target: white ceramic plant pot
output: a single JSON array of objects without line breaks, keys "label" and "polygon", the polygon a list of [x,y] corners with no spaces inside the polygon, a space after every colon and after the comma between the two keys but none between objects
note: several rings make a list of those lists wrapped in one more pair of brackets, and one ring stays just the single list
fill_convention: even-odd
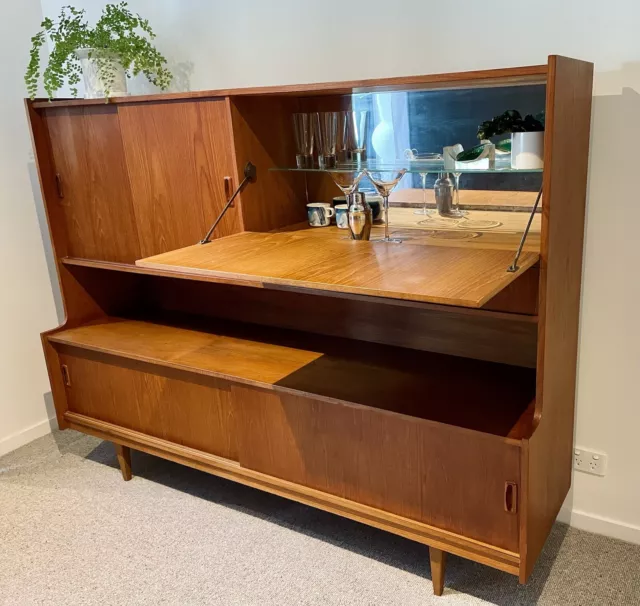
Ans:
[{"label": "white ceramic plant pot", "polygon": [[511,134],[511,167],[515,169],[536,169],[543,168],[544,140],[544,132],[517,132]]},{"label": "white ceramic plant pot", "polygon": [[[107,88],[99,73],[97,60],[89,55],[92,49],[86,48],[84,49],[78,49],[76,53],[81,65],[85,88],[85,98],[89,99],[102,98],[106,96],[105,89]],[[116,59],[112,60],[115,70],[115,76],[113,81],[109,87],[109,97],[128,96],[125,69]]]}]

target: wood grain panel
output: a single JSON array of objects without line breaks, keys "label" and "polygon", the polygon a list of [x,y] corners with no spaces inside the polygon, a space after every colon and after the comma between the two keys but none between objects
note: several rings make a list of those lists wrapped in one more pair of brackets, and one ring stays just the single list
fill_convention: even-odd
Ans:
[{"label": "wood grain panel", "polygon": [[68,240],[67,254],[101,260],[131,263],[141,256],[135,224],[130,186],[125,163],[117,111],[112,107],[98,107],[55,109],[46,110],[46,123],[49,131],[55,171],[60,176],[62,197],[58,197],[58,203],[63,206]]},{"label": "wood grain panel", "polygon": [[569,489],[571,480],[576,374],[585,207],[592,94],[593,64],[551,55],[549,62],[549,77],[546,112],[544,194],[540,272],[540,311],[537,390],[535,422],[540,424],[524,450],[528,476],[526,491],[526,515],[523,519],[522,545],[523,563],[520,576],[523,583],[531,572]]},{"label": "wood grain panel", "polygon": [[[239,183],[231,155],[230,127],[228,110],[224,99],[185,102],[126,105],[118,109],[122,128],[122,135],[133,196],[137,226],[143,257],[193,244],[202,239],[226,203],[223,178],[230,176],[235,186]],[[215,238],[241,230],[241,220],[237,208],[231,208],[216,230]]]},{"label": "wood grain panel", "polygon": [[251,161],[257,168],[257,179],[243,190],[241,201],[244,229],[255,231],[268,231],[301,221],[306,218],[306,204],[305,175],[268,171],[273,167],[295,165],[295,149],[293,129],[293,113],[299,111],[297,98],[235,98],[229,102],[233,134],[233,142],[238,174],[242,173],[247,162]]},{"label": "wood grain panel", "polygon": [[[291,331],[275,330],[253,325],[171,316],[154,323],[133,320],[113,319],[57,333],[48,338],[53,343],[182,370],[295,394],[313,394],[317,399],[338,400],[491,434],[506,438],[518,424],[534,396],[535,373],[529,369],[370,344]],[[466,381],[459,381],[457,376],[464,376]]]},{"label": "wood grain panel", "polygon": [[[150,305],[162,311],[187,313],[266,325],[452,355],[534,368],[536,364],[537,324],[535,317],[524,317],[513,313],[503,314],[369,297],[335,296],[259,288],[249,288],[189,280],[150,276],[145,288]],[[521,299],[504,298],[500,294],[489,303],[501,297],[498,306],[515,312]],[[534,272],[537,287],[537,273],[533,267],[512,284],[526,279],[526,285],[532,281],[525,277]]]},{"label": "wood grain panel", "polygon": [[235,425],[235,412],[228,383],[148,365],[115,363],[114,359],[87,353],[81,357],[74,353],[64,352],[59,361],[67,366],[70,383],[66,388],[70,411],[115,424],[162,439],[230,459],[238,458]]},{"label": "wood grain panel", "polygon": [[241,409],[240,462],[242,466],[422,522],[506,549],[518,549],[518,517],[504,511],[504,482],[509,481],[519,482],[519,447],[475,436],[459,434],[444,427],[436,428],[419,420],[392,416],[377,410],[353,407],[237,386],[231,389]]},{"label": "wood grain panel", "polygon": [[182,271],[191,275],[215,276],[251,280],[264,283],[470,307],[480,307],[538,261],[538,254],[523,251],[518,272],[512,273],[506,271],[513,258],[511,251],[365,242],[338,238],[318,240],[299,233],[274,233],[266,234],[246,232],[205,245],[193,246],[137,261],[137,266]]},{"label": "wood grain panel", "polygon": [[274,494],[351,519],[448,552],[517,575],[520,559],[517,552],[506,550],[425,524],[315,490],[241,467],[238,463],[137,432],[76,413],[68,412],[65,417],[71,428],[151,454]]}]

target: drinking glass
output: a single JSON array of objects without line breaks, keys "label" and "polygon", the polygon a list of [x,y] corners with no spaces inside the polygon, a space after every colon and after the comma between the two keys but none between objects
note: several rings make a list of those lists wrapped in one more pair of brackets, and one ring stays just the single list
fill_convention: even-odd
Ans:
[{"label": "drinking glass", "polygon": [[340,111],[338,114],[337,139],[337,161],[341,163],[345,163],[350,161],[349,150],[350,146],[349,139],[349,125],[350,111]]},{"label": "drinking glass", "polygon": [[318,160],[319,168],[323,169],[336,167],[336,151],[338,128],[338,112],[319,112],[314,115],[315,119],[315,126],[316,146],[318,150]]},{"label": "drinking glass", "polygon": [[327,170],[328,173],[332,178],[334,182],[340,189],[343,193],[346,199],[347,204],[349,204],[351,194],[356,190],[359,183],[365,174],[363,170],[354,168],[354,169],[331,170]]},{"label": "drinking glass", "polygon": [[353,161],[359,164],[366,160],[366,149],[368,132],[369,114],[367,110],[361,111],[352,111],[348,112],[348,131],[349,149]]},{"label": "drinking glass", "polygon": [[389,232],[389,195],[406,173],[407,169],[404,168],[400,169],[365,170],[367,175],[378,192],[383,198],[385,233],[384,237],[382,241],[387,242],[402,242],[402,239],[391,239]]},{"label": "drinking glass", "polygon": [[307,168],[313,168],[314,131],[311,118],[311,114],[305,113],[294,113],[293,116],[295,141],[296,143],[296,164],[298,169]]},{"label": "drinking glass", "polygon": [[404,155],[405,159],[413,162],[420,172],[418,173],[421,178],[423,207],[414,211],[414,214],[421,215],[431,215],[435,212],[427,209],[427,201],[426,182],[428,175],[433,172],[437,172],[441,167],[439,166],[443,160],[442,154],[436,153],[420,153],[415,149],[406,149]]},{"label": "drinking glass", "polygon": [[462,173],[458,172],[453,172],[455,187],[455,199],[453,207],[449,216],[456,217],[463,217],[468,214],[466,211],[461,211],[459,207],[459,185],[460,177]]}]

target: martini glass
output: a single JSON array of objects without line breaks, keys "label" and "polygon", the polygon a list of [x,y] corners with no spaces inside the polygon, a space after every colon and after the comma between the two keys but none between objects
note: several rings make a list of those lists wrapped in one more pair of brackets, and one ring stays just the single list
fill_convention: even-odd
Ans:
[{"label": "martini glass", "polygon": [[349,204],[349,198],[357,188],[365,173],[363,169],[353,168],[354,169],[325,170],[332,178],[334,182],[343,193],[346,199],[347,204]]},{"label": "martini glass", "polygon": [[374,169],[365,171],[367,175],[378,192],[383,198],[385,233],[384,237],[382,241],[387,242],[394,242],[398,243],[403,241],[400,239],[394,239],[389,236],[389,195],[406,173],[407,169],[403,168],[401,169],[386,169],[378,170]]}]

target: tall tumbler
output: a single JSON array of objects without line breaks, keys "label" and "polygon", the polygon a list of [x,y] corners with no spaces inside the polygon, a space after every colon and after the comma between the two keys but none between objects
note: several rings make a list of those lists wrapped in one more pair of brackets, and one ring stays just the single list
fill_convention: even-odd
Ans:
[{"label": "tall tumbler", "polygon": [[294,113],[293,116],[295,140],[296,144],[296,162],[297,168],[313,168],[314,132],[312,119],[312,115],[307,113]]},{"label": "tall tumbler", "polygon": [[340,163],[346,163],[351,161],[350,148],[349,125],[351,112],[347,111],[340,111],[338,114],[337,137],[337,161]]},{"label": "tall tumbler", "polygon": [[368,111],[364,110],[362,111],[352,111],[348,112],[349,116],[348,126],[349,138],[349,148],[353,162],[360,163],[366,160],[366,152],[368,132],[369,116]]},{"label": "tall tumbler", "polygon": [[338,127],[338,112],[321,112],[315,114],[315,119],[316,129],[315,133],[316,139],[316,145],[318,152],[318,164],[321,169],[332,168],[336,167],[336,151]]}]

